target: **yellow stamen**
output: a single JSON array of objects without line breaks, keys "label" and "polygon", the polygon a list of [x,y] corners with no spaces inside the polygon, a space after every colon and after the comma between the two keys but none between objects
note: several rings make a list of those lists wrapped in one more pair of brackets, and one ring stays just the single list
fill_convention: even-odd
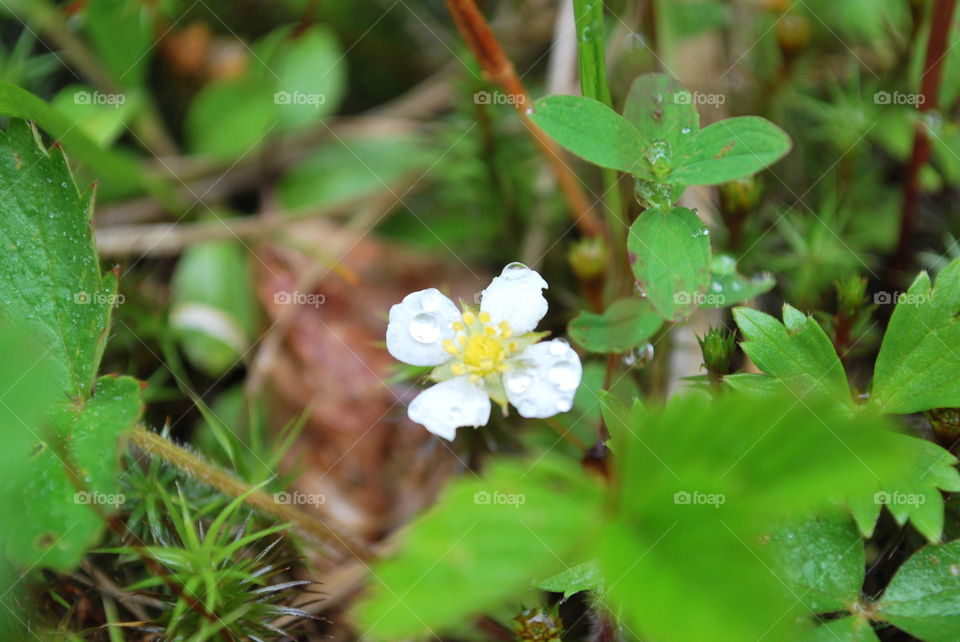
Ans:
[{"label": "yellow stamen", "polygon": [[481,311],[478,317],[481,323],[487,324],[490,322],[491,318],[489,313],[484,311]]},{"label": "yellow stamen", "polygon": [[473,325],[476,321],[476,316],[472,312],[466,311],[462,315],[463,322],[467,325]]},{"label": "yellow stamen", "polygon": [[455,331],[460,332],[464,331],[465,327],[463,323],[458,321],[452,324],[452,326]]}]

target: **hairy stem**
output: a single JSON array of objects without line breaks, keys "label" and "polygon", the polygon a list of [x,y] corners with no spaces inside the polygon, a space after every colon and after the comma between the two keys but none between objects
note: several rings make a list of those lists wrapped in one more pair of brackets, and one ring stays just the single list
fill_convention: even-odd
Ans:
[{"label": "hairy stem", "polygon": [[[912,154],[905,181],[898,248],[893,263],[894,269],[903,269],[909,265],[913,238],[919,214],[921,189],[920,180],[920,173],[931,157],[931,145],[926,129],[926,122],[921,118],[917,123]],[[946,48],[957,0],[935,0],[930,21],[930,32],[921,79],[920,94],[923,98],[919,101],[918,110],[921,114],[937,109],[939,90],[941,84],[943,62],[946,56]]]},{"label": "hairy stem", "polygon": [[[251,491],[249,485],[205,461],[197,455],[142,427],[137,427],[133,432],[131,438],[134,444],[150,454],[158,457],[195,478],[209,485],[228,496],[235,498]],[[278,503],[273,496],[261,490],[256,490],[246,496],[245,502],[260,511],[274,516],[283,521],[292,523],[298,529],[320,541],[348,551],[360,559],[369,559],[371,555],[367,549],[352,542],[350,536],[340,533],[335,529],[321,521],[288,504]]]}]

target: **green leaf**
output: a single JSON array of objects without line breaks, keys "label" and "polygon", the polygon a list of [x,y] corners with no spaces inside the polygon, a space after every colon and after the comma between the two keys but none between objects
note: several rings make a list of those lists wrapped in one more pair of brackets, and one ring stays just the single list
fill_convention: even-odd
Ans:
[{"label": "green leaf", "polygon": [[689,209],[677,208],[667,212],[657,208],[644,211],[631,226],[628,241],[634,274],[651,303],[664,320],[679,321],[691,314],[710,284],[710,245],[707,230],[697,215]]},{"label": "green leaf", "polygon": [[58,388],[74,398],[84,396],[92,387],[104,344],[112,305],[115,300],[116,278],[113,273],[101,277],[90,224],[92,194],[80,195],[61,149],[54,148],[47,152],[38,143],[37,132],[21,121],[12,121],[6,134],[0,134],[0,183],[3,197],[0,203],[0,235],[5,250],[0,253],[0,296],[3,318],[17,321],[26,329],[37,334],[48,348],[57,367]]},{"label": "green leaf", "polygon": [[150,54],[153,47],[153,29],[151,11],[152,4],[129,0],[90,0],[85,4],[84,19],[84,29],[87,33],[99,58],[115,81],[124,86],[143,86],[150,59]]},{"label": "green leaf", "polygon": [[672,155],[679,155],[699,129],[699,115],[695,106],[688,99],[690,95],[679,82],[667,74],[653,73],[639,76],[632,83],[625,103],[623,115],[626,120],[632,123],[642,138],[644,149],[648,148],[654,141],[662,141],[668,143]]},{"label": "green leaf", "polygon": [[884,476],[879,476],[870,492],[848,498],[849,507],[862,533],[868,538],[871,534],[884,504],[901,526],[909,520],[919,532],[932,542],[938,541],[942,535],[944,520],[944,504],[939,488],[948,491],[960,491],[960,474],[955,467],[957,460],[953,455],[934,443],[908,435],[892,434],[884,436],[883,445],[889,452],[898,454],[896,467]]},{"label": "green leaf", "polygon": [[804,642],[880,642],[869,620],[859,616],[848,616],[837,619],[828,620],[812,628],[800,639]]},{"label": "green leaf", "polygon": [[[24,567],[39,565],[64,571],[75,567],[80,561],[86,549],[96,541],[105,525],[93,508],[108,514],[125,501],[118,488],[118,437],[135,425],[141,414],[140,383],[130,377],[103,377],[98,382],[93,396],[82,405],[60,406],[54,409],[47,430],[41,426],[16,426],[29,432],[31,439],[30,448],[16,455],[31,462],[16,478],[7,480],[5,507],[17,517],[17,527],[5,532],[6,552],[11,561]],[[80,491],[71,480],[72,476],[80,482]]]},{"label": "green leaf", "polygon": [[218,241],[193,245],[181,256],[173,276],[170,327],[174,330],[190,360],[212,376],[219,376],[238,364],[252,342],[257,318],[257,308],[246,250],[242,244],[232,241]]},{"label": "green leaf", "polygon": [[631,173],[644,172],[644,163],[642,159],[643,139],[635,127],[610,108],[595,100],[581,96],[555,95],[536,100],[529,118],[564,148],[594,164]]},{"label": "green leaf", "polygon": [[904,563],[890,582],[878,605],[878,613],[895,626],[926,642],[952,642],[960,638],[960,541],[956,540],[945,544],[925,546]]},{"label": "green leaf", "polygon": [[[483,478],[457,480],[448,488],[438,504],[411,527],[402,549],[391,559],[375,564],[372,594],[361,602],[356,611],[364,633],[375,639],[398,639],[447,628],[473,613],[484,612],[528,588],[531,576],[542,576],[565,569],[560,560],[574,557],[591,538],[598,522],[599,489],[574,463],[549,455],[535,462],[497,461]],[[448,594],[452,587],[457,587],[456,599],[437,599],[441,595]]]},{"label": "green leaf", "polygon": [[347,84],[345,59],[334,32],[326,26],[316,25],[302,32],[296,32],[293,28],[277,30],[264,39],[270,41],[257,47],[257,51],[269,49],[264,58],[268,67],[276,76],[275,100],[280,124],[287,128],[296,128],[311,124],[336,111],[344,95]]},{"label": "green leaf", "polygon": [[581,591],[595,591],[602,592],[604,584],[603,576],[596,561],[588,561],[569,568],[538,583],[538,588],[550,592],[561,593],[565,599]]},{"label": "green leaf", "polygon": [[726,307],[752,299],[771,290],[776,284],[774,277],[768,273],[757,274],[751,278],[744,277],[737,272],[735,259],[727,255],[719,255],[712,258],[711,275],[711,282],[708,290],[709,296],[705,305],[712,307]]},{"label": "green leaf", "polygon": [[906,293],[900,295],[884,337],[875,367],[873,389],[869,405],[884,413],[906,414],[939,407],[960,407],[960,296],[960,258],[950,263],[939,275],[933,287],[927,272],[921,272]]},{"label": "green leaf", "polygon": [[[136,94],[103,95],[88,87],[74,84],[61,89],[53,99],[52,104],[56,109],[75,122],[89,136],[101,146],[108,147],[123,131],[124,127],[134,113],[137,101]],[[97,96],[108,96],[109,100],[98,102]]]},{"label": "green leaf", "polygon": [[626,352],[643,344],[662,326],[662,320],[646,301],[633,297],[625,297],[612,302],[602,314],[598,314],[582,311],[570,322],[568,330],[571,338],[588,351],[600,353],[617,353]]},{"label": "green leaf", "polygon": [[670,174],[670,181],[688,184],[714,185],[753,174],[774,163],[787,154],[791,147],[791,140],[784,131],[772,123],[762,118],[753,116],[742,116],[719,121],[699,131],[690,143],[684,147],[682,156],[674,155],[673,170]]},{"label": "green leaf", "polygon": [[768,314],[742,306],[733,310],[734,318],[746,340],[740,344],[747,355],[760,370],[777,378],[802,401],[809,395],[828,397],[848,407],[852,404],[845,371],[831,342],[814,318],[805,315],[789,305],[783,305],[784,325]]},{"label": "green leaf", "polygon": [[805,520],[793,520],[775,530],[767,543],[767,552],[771,555],[773,572],[790,586],[792,592],[812,614],[826,613],[848,609],[858,602],[865,575],[865,555],[863,541],[853,521],[847,513],[832,510]]},{"label": "green leaf", "polygon": [[662,412],[631,413],[629,430],[619,431],[617,513],[596,547],[612,604],[621,608],[634,637],[670,641],[788,639],[793,620],[805,610],[786,585],[772,574],[760,541],[762,533],[785,514],[827,508],[828,498],[838,493],[866,492],[876,475],[885,475],[895,455],[882,448],[875,438],[890,429],[884,418],[853,415],[829,401],[813,400],[807,405],[794,403],[789,394],[752,402],[733,392],[713,400],[703,395],[673,398]]},{"label": "green leaf", "polygon": [[216,158],[239,158],[255,150],[279,122],[278,107],[275,103],[274,88],[271,82],[260,75],[251,74],[244,77],[219,81],[205,87],[195,98],[189,109],[186,120],[187,137],[193,151],[210,155]]}]

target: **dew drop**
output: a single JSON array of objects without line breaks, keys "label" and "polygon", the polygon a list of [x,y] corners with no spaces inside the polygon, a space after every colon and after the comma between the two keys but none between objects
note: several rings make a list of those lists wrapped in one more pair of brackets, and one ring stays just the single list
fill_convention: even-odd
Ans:
[{"label": "dew drop", "polygon": [[413,317],[409,326],[409,331],[412,337],[417,341],[421,343],[428,344],[434,343],[439,339],[440,333],[440,329],[438,323],[432,315],[424,313],[420,313]]},{"label": "dew drop", "polygon": [[429,312],[435,311],[439,309],[442,303],[441,297],[435,290],[428,290],[421,295],[420,302],[422,309]]},{"label": "dew drop", "polygon": [[550,354],[554,356],[558,356],[565,355],[570,349],[569,345],[566,340],[562,339],[557,339],[550,342],[549,349]]},{"label": "dew drop", "polygon": [[572,407],[572,401],[568,399],[562,399],[556,402],[556,408],[558,412],[568,412]]},{"label": "dew drop", "polygon": [[449,417],[452,421],[457,422],[461,421],[463,417],[463,413],[462,409],[458,406],[452,406],[449,410]]},{"label": "dew drop", "polygon": [[535,110],[533,107],[529,107],[525,110],[525,114],[528,116],[532,116],[535,112]]},{"label": "dew drop", "polygon": [[635,294],[642,298],[647,298],[647,293],[639,283],[635,283],[634,290]]},{"label": "dew drop", "polygon": [[954,564],[950,566],[950,574],[953,576],[960,576],[960,566]]},{"label": "dew drop", "polygon": [[528,390],[532,382],[532,377],[524,372],[510,372],[505,378],[505,386],[512,394],[522,394]]},{"label": "dew drop", "polygon": [[574,364],[568,361],[563,361],[552,366],[548,372],[548,380],[555,385],[558,390],[566,392],[571,391],[576,389],[579,383],[579,374]]},{"label": "dew drop", "polygon": [[717,281],[714,281],[711,285],[711,290],[714,292],[718,293],[723,291],[723,287],[721,283]]},{"label": "dew drop", "polygon": [[647,343],[640,347],[625,354],[622,359],[623,364],[630,368],[642,368],[649,364],[653,359],[654,355],[654,348],[651,343]]},{"label": "dew drop", "polygon": [[514,262],[507,265],[502,272],[500,276],[511,280],[520,278],[526,275],[530,270],[525,264],[518,262]]},{"label": "dew drop", "polygon": [[691,131],[692,130],[688,127],[684,127],[681,131],[682,134],[689,134]]}]

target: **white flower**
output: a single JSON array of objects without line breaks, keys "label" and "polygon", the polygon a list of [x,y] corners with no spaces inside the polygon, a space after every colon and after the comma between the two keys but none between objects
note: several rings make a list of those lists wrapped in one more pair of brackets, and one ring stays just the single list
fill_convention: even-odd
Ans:
[{"label": "white flower", "polygon": [[545,418],[571,409],[574,395],[582,377],[582,366],[578,354],[562,338],[539,343],[548,333],[532,332],[549,307],[541,291],[549,286],[539,274],[520,263],[510,263],[483,292],[478,312],[464,304],[462,315],[451,300],[433,288],[412,293],[391,308],[386,336],[387,350],[398,360],[417,366],[435,366],[430,377],[439,382],[418,395],[408,407],[408,417],[437,435],[452,441],[459,426],[483,426],[489,419],[492,399],[506,412],[508,402],[516,407],[520,415],[527,418]]}]

